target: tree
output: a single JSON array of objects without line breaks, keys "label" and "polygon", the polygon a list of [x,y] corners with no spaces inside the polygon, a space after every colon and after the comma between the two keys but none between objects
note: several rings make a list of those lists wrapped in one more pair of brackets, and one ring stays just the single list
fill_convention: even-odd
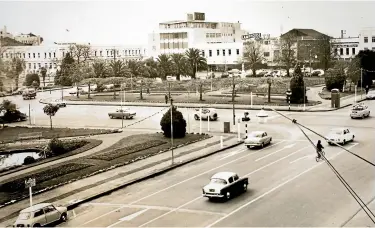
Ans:
[{"label": "tree", "polygon": [[167,75],[169,75],[171,72],[172,63],[169,56],[165,54],[160,54],[157,59],[159,68],[161,73],[160,74],[163,80],[165,80]]},{"label": "tree", "polygon": [[244,63],[248,65],[252,71],[254,78],[256,75],[257,65],[261,64],[263,59],[264,59],[262,50],[261,49],[261,45],[256,41],[249,41],[244,43],[244,47],[243,58]]},{"label": "tree", "polygon": [[40,83],[35,80],[33,81],[31,86],[35,89],[37,89],[40,85]]},{"label": "tree", "polygon": [[327,90],[330,91],[333,89],[338,89],[341,91],[345,83],[347,77],[345,72],[346,70],[346,63],[342,61],[339,61],[338,63],[337,61],[333,68],[328,70],[325,75],[325,82]]},{"label": "tree", "polygon": [[74,73],[75,67],[75,62],[73,58],[71,57],[70,53],[67,53],[63,59],[60,68],[60,70],[56,72],[55,83],[63,86],[71,86],[73,82],[72,81],[71,75]]},{"label": "tree", "polygon": [[74,44],[69,46],[69,50],[72,56],[72,58],[76,60],[77,64],[83,63],[90,59],[92,51],[91,48],[92,47],[88,45]]},{"label": "tree", "polygon": [[116,99],[116,87],[122,86],[121,85],[121,83],[128,83],[128,79],[124,77],[111,77],[104,79],[102,82],[102,83],[107,84],[107,83],[115,85],[114,86],[113,91],[114,91],[113,98]]},{"label": "tree", "polygon": [[292,78],[290,82],[290,87],[291,93],[290,102],[296,104],[306,103],[307,102],[306,89],[301,68],[299,63],[297,63],[294,69],[294,73]]},{"label": "tree", "polygon": [[44,113],[49,116],[50,120],[50,129],[52,129],[52,116],[56,116],[55,115],[59,109],[59,107],[51,104],[47,104],[43,109]]},{"label": "tree", "polygon": [[144,61],[144,62],[146,66],[146,70],[148,71],[148,74],[150,78],[155,78],[159,77],[158,66],[158,62],[156,61],[151,57],[152,58],[149,58],[145,60]]},{"label": "tree", "polygon": [[196,72],[199,70],[206,69],[207,67],[207,62],[206,58],[202,57],[199,49],[189,48],[185,53],[187,60],[188,61],[191,74],[192,79],[193,78],[196,78]]},{"label": "tree", "polygon": [[3,100],[2,104],[1,102],[0,105],[0,113],[4,113],[4,114],[1,118],[0,116],[0,120],[3,125],[3,129],[4,127],[4,125],[6,121],[4,117],[6,116],[5,114],[11,112],[17,111],[16,110],[16,106],[12,101],[8,100]]},{"label": "tree", "polygon": [[[81,72],[82,80],[84,80],[79,83],[83,84],[87,84],[88,86],[88,99],[92,98],[91,97],[91,84],[93,84],[97,82],[97,79],[95,78],[95,74],[92,67],[91,67],[87,65],[85,67],[81,68]],[[77,89],[77,93],[78,95],[78,91]]]},{"label": "tree", "polygon": [[[172,107],[173,131],[173,137],[176,138],[181,138],[185,137],[186,133],[186,122],[181,112],[179,112],[175,106]],[[162,131],[164,132],[164,136],[170,138],[171,136],[171,110],[169,109],[163,116],[160,123]]]},{"label": "tree", "polygon": [[282,65],[284,65],[287,72],[287,77],[290,77],[290,73],[289,71],[291,67],[295,65],[296,61],[296,53],[293,46],[294,45],[296,41],[296,37],[292,34],[286,34],[280,41],[280,51],[279,55],[278,60]]},{"label": "tree", "polygon": [[128,61],[127,66],[130,72],[132,73],[133,77],[142,77],[144,73],[144,66],[142,62],[133,60],[129,60],[131,61]]},{"label": "tree", "polygon": [[187,63],[186,58],[183,54],[177,53],[171,55],[171,59],[173,66],[173,71],[175,76],[176,74],[177,80],[181,81],[180,80],[180,76],[186,71],[186,67]]},{"label": "tree", "polygon": [[131,72],[129,70],[126,66],[125,63],[120,60],[116,60],[118,61],[111,61],[109,65],[110,69],[110,76],[113,77],[130,77]]},{"label": "tree", "polygon": [[95,61],[92,66],[93,67],[93,71],[95,75],[96,78],[104,78],[108,77],[109,73],[106,63],[103,61]]},{"label": "tree", "polygon": [[26,76],[25,83],[23,83],[27,86],[32,86],[32,84],[35,80],[39,86],[40,82],[40,79],[38,74],[27,74]]},{"label": "tree", "polygon": [[351,91],[351,88],[352,82],[356,88],[357,86],[361,76],[361,72],[360,68],[361,68],[360,64],[360,60],[358,57],[358,56],[353,59],[352,60],[349,64],[347,72],[347,75],[350,80],[350,84],[349,91]]},{"label": "tree", "polygon": [[41,72],[43,83],[43,87],[45,87],[45,80],[47,71],[45,67],[43,67],[41,68]]},{"label": "tree", "polygon": [[25,69],[26,65],[24,60],[17,57],[14,57],[9,63],[8,61],[9,66],[7,68],[7,77],[15,81],[15,87],[16,91],[18,88],[19,80],[19,76],[23,71]]},{"label": "tree", "polygon": [[366,87],[367,85],[371,86],[372,85],[372,81],[375,80],[375,63],[374,65],[375,59],[375,51],[369,50],[363,50],[365,51],[360,51],[357,56],[360,60],[360,66],[362,69],[362,85],[360,86]]},{"label": "tree", "polygon": [[336,54],[334,47],[333,49],[331,43],[331,39],[329,36],[323,35],[318,39],[317,44],[317,56],[318,60],[325,71],[329,69],[334,63],[334,57],[336,57],[337,53]]}]

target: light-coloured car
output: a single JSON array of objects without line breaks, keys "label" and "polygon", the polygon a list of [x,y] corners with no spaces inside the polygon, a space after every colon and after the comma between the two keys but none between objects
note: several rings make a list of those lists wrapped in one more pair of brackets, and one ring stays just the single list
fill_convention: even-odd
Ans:
[{"label": "light-coloured car", "polygon": [[227,200],[231,198],[234,194],[238,194],[247,191],[248,183],[248,178],[239,178],[239,177],[236,173],[232,172],[219,172],[212,176],[210,180],[210,183],[204,186],[202,190],[203,194],[204,197],[208,197],[209,199],[216,198],[224,198],[224,196]]},{"label": "light-coloured car", "polygon": [[247,137],[244,141],[244,145],[248,147],[249,149],[252,147],[262,147],[262,149],[265,145],[269,145],[272,141],[272,137],[267,134],[267,132],[263,131],[253,131],[247,135]]},{"label": "light-coloured car", "polygon": [[20,212],[18,217],[15,223],[14,222],[14,227],[39,227],[47,225],[57,221],[65,222],[67,219],[67,207],[57,207],[50,203],[41,203],[32,206],[21,211]]},{"label": "light-coloured car", "polygon": [[115,118],[124,119],[133,119],[135,115],[136,117],[136,112],[131,110],[128,108],[124,108],[120,109],[117,109],[116,112],[114,112],[108,113],[108,115],[111,119]]},{"label": "light-coloured car", "polygon": [[62,101],[63,100],[55,99],[57,100],[52,100],[48,103],[59,107],[66,107],[66,102]]},{"label": "light-coloured car", "polygon": [[[74,91],[69,92],[70,95],[76,95],[77,93],[77,89],[72,90]],[[79,94],[83,94],[84,92],[85,91],[81,88],[78,88],[78,90]]]},{"label": "light-coloured car", "polygon": [[355,135],[347,128],[333,128],[326,137],[329,145],[330,145],[334,144],[331,142],[334,142],[338,144],[342,144],[343,145],[347,143],[347,142],[354,141]]},{"label": "light-coloured car", "polygon": [[202,111],[200,115],[200,109],[196,109],[195,111],[196,111],[194,115],[195,120],[200,120],[201,117],[202,119],[203,120],[208,120],[209,118],[210,122],[212,120],[216,120],[218,119],[218,115],[216,111],[216,109],[212,108],[203,108],[201,109]]},{"label": "light-coloured car", "polygon": [[375,90],[370,90],[366,95],[366,99],[370,100],[375,99]]},{"label": "light-coloured car", "polygon": [[357,118],[362,118],[369,117],[370,115],[370,111],[368,107],[364,103],[360,103],[353,106],[351,112],[350,111],[350,116],[352,119]]}]

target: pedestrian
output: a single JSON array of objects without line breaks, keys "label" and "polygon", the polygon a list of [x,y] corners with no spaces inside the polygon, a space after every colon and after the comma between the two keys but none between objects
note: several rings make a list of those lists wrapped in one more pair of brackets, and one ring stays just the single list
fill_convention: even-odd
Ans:
[{"label": "pedestrian", "polygon": [[147,94],[150,94],[150,91],[148,87],[147,90]]},{"label": "pedestrian", "polygon": [[369,86],[367,84],[365,90],[366,91],[366,95],[367,95],[369,90]]},{"label": "pedestrian", "polygon": [[169,95],[165,94],[165,103],[168,104],[168,96]]}]

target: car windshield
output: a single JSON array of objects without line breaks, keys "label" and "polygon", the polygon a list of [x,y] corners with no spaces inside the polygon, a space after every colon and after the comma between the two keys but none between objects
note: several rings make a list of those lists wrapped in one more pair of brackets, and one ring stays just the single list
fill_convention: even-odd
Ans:
[{"label": "car windshield", "polygon": [[335,130],[331,130],[330,134],[334,134],[341,135],[342,134],[342,130],[336,129]]},{"label": "car windshield", "polygon": [[258,138],[261,138],[262,137],[262,133],[252,133],[251,132],[250,137]]},{"label": "car windshield", "polygon": [[212,178],[211,181],[211,183],[220,184],[227,184],[227,183],[224,179],[216,178]]},{"label": "car windshield", "polygon": [[359,111],[365,109],[362,107],[358,106],[356,107],[355,107],[351,110],[354,110]]},{"label": "car windshield", "polygon": [[22,212],[24,213],[20,213],[18,217],[19,220],[26,220],[30,218],[31,214],[32,213],[26,212]]}]

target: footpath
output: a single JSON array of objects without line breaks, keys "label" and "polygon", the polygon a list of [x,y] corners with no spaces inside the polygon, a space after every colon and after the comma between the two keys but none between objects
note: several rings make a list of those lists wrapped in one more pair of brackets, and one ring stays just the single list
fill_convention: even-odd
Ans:
[{"label": "footpath", "polygon": [[[83,179],[67,184],[33,196],[33,204],[45,202],[51,202],[60,205],[68,206],[68,209],[72,209],[83,203],[94,199],[122,188],[128,185],[133,184],[164,173],[170,170],[211,155],[239,145],[244,142],[238,140],[236,136],[232,134],[225,134],[223,137],[223,148],[220,144],[220,136],[213,134],[211,138],[182,147],[174,149],[174,163],[171,162],[171,152],[165,152],[133,163],[120,167]],[[12,225],[20,210],[29,207],[29,199],[27,198],[0,208],[0,226],[3,227]],[[26,169],[20,171],[14,174],[21,174],[31,171]],[[94,153],[97,149],[93,148],[84,154]],[[2,177],[3,182],[6,177]],[[73,155],[70,159],[74,159]],[[116,142],[114,139],[113,144]]]}]

